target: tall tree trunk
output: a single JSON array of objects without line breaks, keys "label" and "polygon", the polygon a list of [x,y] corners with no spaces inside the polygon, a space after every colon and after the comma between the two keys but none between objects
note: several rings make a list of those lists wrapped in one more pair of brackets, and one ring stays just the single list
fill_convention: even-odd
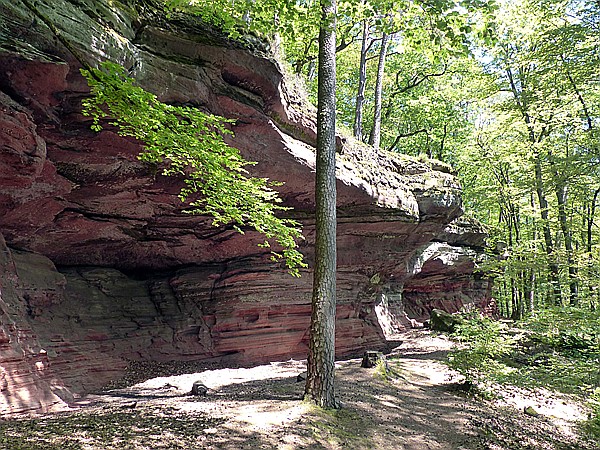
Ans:
[{"label": "tall tree trunk", "polygon": [[[528,295],[529,307],[530,312],[533,313],[535,312],[535,303],[536,281],[536,269],[534,265],[531,269],[529,281],[530,282]],[[535,202],[533,193],[531,193],[530,199],[530,203],[533,211],[535,208]],[[533,231],[531,240],[536,242],[537,238],[537,231],[535,227],[533,227]]]},{"label": "tall tree trunk", "polygon": [[[548,258],[548,267],[550,274],[550,282],[552,286],[550,294],[552,302],[556,305],[562,305],[562,296],[559,275],[559,268],[556,258],[549,219],[549,209],[543,177],[542,168],[542,160],[540,150],[537,150],[535,154],[534,171],[534,182],[540,208],[540,213],[546,253]],[[520,79],[520,88],[517,85],[512,69],[508,66],[505,70],[515,102],[522,115],[524,122],[528,129],[528,140],[532,146],[539,144],[549,133],[549,128],[544,128],[536,134],[530,115],[528,110],[529,106],[525,92],[520,90],[524,88],[524,80]],[[523,69],[518,72],[523,73]]]},{"label": "tall tree trunk", "polygon": [[587,230],[586,249],[591,258],[592,249],[593,237],[593,231],[594,219],[596,211],[597,204],[597,200],[600,193],[600,187],[594,193],[592,201],[589,210],[587,224]]},{"label": "tall tree trunk", "polygon": [[506,276],[503,280],[503,288],[504,294],[502,297],[504,301],[503,301],[502,305],[503,307],[503,311],[501,311],[501,316],[505,318],[510,318],[511,307],[510,306],[511,297],[509,295],[509,291],[507,285],[507,281]]},{"label": "tall tree trunk", "polygon": [[354,124],[353,133],[355,138],[361,141],[363,136],[362,124],[362,120],[364,101],[365,100],[364,95],[367,77],[367,56],[369,32],[369,22],[366,18],[363,22],[362,40],[359,69],[359,81],[356,99]]},{"label": "tall tree trunk", "polygon": [[519,305],[518,287],[516,281],[516,276],[517,275],[513,274],[510,279],[511,304],[511,320],[519,320],[522,318],[520,314],[521,309]]},{"label": "tall tree trunk", "polygon": [[535,159],[535,186],[540,208],[540,214],[542,221],[542,228],[546,250],[548,258],[548,263],[550,274],[550,281],[552,285],[552,300],[555,305],[562,306],[562,298],[559,275],[559,268],[556,259],[549,220],[549,206],[545,194],[542,172],[541,154],[538,152]]},{"label": "tall tree trunk", "polygon": [[384,32],[382,38],[379,59],[375,91],[374,108],[374,113],[373,126],[370,133],[369,142],[374,148],[379,149],[381,138],[381,122],[382,100],[383,81],[385,70],[385,63],[387,48],[390,36]]},{"label": "tall tree trunk", "polygon": [[586,249],[588,256],[588,293],[590,305],[590,310],[595,311],[597,306],[594,302],[594,291],[597,291],[600,297],[600,293],[595,278],[596,277],[589,276],[593,269],[594,262],[594,258],[592,254],[593,244],[593,233],[594,219],[596,212],[598,195],[600,195],[600,188],[595,190],[591,203],[588,207],[586,237]]},{"label": "tall tree trunk", "polygon": [[319,40],[317,135],[315,200],[316,232],[314,277],[307,374],[305,397],[323,408],[334,408],[340,406],[336,400],[334,387],[335,375],[335,324],[336,302],[336,189],[335,166],[335,116],[336,112],[335,91],[336,72],[335,63],[336,40],[335,36],[336,18],[336,0],[321,0],[321,18]]},{"label": "tall tree trunk", "polygon": [[570,306],[576,306],[578,302],[578,293],[579,289],[578,280],[578,269],[575,262],[572,233],[568,222],[566,209],[568,188],[567,181],[561,175],[557,167],[551,151],[548,152],[550,164],[555,185],[555,193],[557,201],[559,225],[563,235],[563,239],[567,256],[567,262],[569,277],[569,288],[570,292],[569,299]]},{"label": "tall tree trunk", "polygon": [[582,107],[582,112],[583,112],[587,122],[588,130],[590,132],[593,128],[593,120],[586,102],[578,87],[576,82],[568,68],[567,62],[565,60],[564,55],[561,54],[560,56],[563,66],[566,70],[566,74],[569,81]]},{"label": "tall tree trunk", "polygon": [[[575,261],[572,234],[568,223],[566,210],[567,194],[567,187],[565,183],[561,181],[556,181],[556,194],[558,205],[558,212],[559,222],[563,236],[567,258],[569,277],[569,285],[570,291],[569,302],[571,306],[576,306],[578,303],[578,293],[579,289],[578,280],[578,271]],[[555,172],[555,177],[559,177],[559,174]]]},{"label": "tall tree trunk", "polygon": [[535,311],[535,293],[536,275],[535,270],[533,267],[530,271],[529,281],[528,296],[528,301],[529,311],[532,313],[536,312]]}]

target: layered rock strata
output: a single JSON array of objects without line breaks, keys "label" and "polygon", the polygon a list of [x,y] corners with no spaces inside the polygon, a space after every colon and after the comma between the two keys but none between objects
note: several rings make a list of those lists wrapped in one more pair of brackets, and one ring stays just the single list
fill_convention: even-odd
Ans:
[{"label": "layered rock strata", "polygon": [[[0,3],[0,231],[2,235],[0,289],[0,413],[49,410],[122,375],[128,360],[218,361],[223,364],[250,364],[306,355],[312,278],[309,267],[300,279],[292,278],[257,245],[264,238],[248,229],[243,236],[229,227],[213,228],[209,217],[185,215],[177,195],[182,183],[137,160],[142,144],[122,137],[109,127],[97,134],[89,129],[90,121],[81,115],[81,100],[90,92],[79,72],[83,62],[93,65],[107,59],[124,65],[141,85],[166,102],[191,105],[236,120],[232,142],[247,159],[259,162],[250,168],[253,174],[285,182],[280,191],[285,204],[294,208],[290,214],[303,224],[305,239],[300,245],[310,267],[313,258],[314,126],[311,112],[284,82],[284,74],[268,49],[253,41],[232,42],[194,18],[176,15],[168,19],[153,0],[108,3],[95,0],[38,0]],[[340,138],[338,165],[338,235],[339,258],[336,351],[342,357],[385,346],[385,336],[375,309],[386,290],[431,294],[433,285],[415,274],[414,262],[430,244],[461,211],[459,186],[450,172],[397,155],[377,154],[361,145]],[[439,278],[437,292],[460,289],[460,302],[469,302],[481,295]],[[465,262],[455,273],[467,280],[473,268]],[[420,272],[433,272],[437,263],[429,257]]]},{"label": "layered rock strata", "polygon": [[380,292],[380,300],[377,304],[376,311],[383,329],[387,336],[409,329],[422,326],[428,320],[433,309],[438,309],[451,313],[475,308],[488,315],[494,315],[496,311],[491,300],[491,282],[480,269],[486,258],[484,250],[486,233],[476,221],[461,219],[452,222],[432,241],[419,248],[407,262],[405,272],[393,274],[387,280]]}]

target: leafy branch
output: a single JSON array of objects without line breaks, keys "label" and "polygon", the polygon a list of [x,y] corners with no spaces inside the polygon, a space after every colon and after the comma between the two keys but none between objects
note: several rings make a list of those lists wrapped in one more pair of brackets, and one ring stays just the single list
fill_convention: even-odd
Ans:
[{"label": "leafy branch", "polygon": [[183,176],[185,184],[178,197],[183,201],[200,196],[200,199],[191,201],[188,213],[212,215],[214,226],[231,223],[237,231],[243,234],[242,227],[248,226],[265,235],[266,239],[262,247],[270,247],[271,241],[283,248],[280,254],[272,250],[273,260],[284,259],[290,273],[295,276],[300,276],[299,269],[306,266],[301,253],[297,250],[297,239],[303,239],[299,223],[293,220],[278,217],[275,213],[291,209],[280,205],[281,201],[273,187],[281,184],[264,178],[249,177],[245,167],[254,164],[243,159],[238,150],[225,143],[224,136],[233,134],[226,126],[233,121],[188,107],[168,105],[159,101],[156,96],[136,85],[134,79],[128,77],[124,68],[114,63],[103,62],[100,69],[88,68],[81,71],[91,89],[92,97],[83,101],[83,114],[93,118],[92,129],[99,132],[102,128],[100,121],[107,118],[117,127],[120,135],[134,137],[144,143],[144,151],[139,155],[139,159],[146,162],[165,165],[163,175]]}]

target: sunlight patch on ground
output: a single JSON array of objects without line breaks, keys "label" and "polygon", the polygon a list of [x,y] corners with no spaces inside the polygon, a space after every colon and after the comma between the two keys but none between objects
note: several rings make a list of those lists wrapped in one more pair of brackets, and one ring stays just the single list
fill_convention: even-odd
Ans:
[{"label": "sunlight patch on ground", "polygon": [[530,406],[538,413],[549,418],[566,434],[573,435],[572,422],[585,420],[587,412],[582,405],[578,404],[568,396],[556,392],[552,392],[542,388],[538,388],[535,392],[516,387],[496,386],[502,396],[503,397],[494,403],[504,406],[511,406],[522,412],[525,408]]},{"label": "sunlight patch on ground", "polygon": [[166,377],[157,377],[135,385],[131,388],[136,390],[157,389],[168,384],[182,391],[190,391],[193,383],[199,380],[209,388],[214,390],[232,384],[237,384],[260,380],[288,378],[296,376],[306,370],[306,360],[290,360],[282,362],[276,362],[251,368],[226,369],[208,370],[192,374],[188,374]]},{"label": "sunlight patch on ground", "polygon": [[448,374],[447,375],[448,367],[435,361],[427,360],[422,360],[407,358],[402,358],[400,366],[402,373],[407,373],[401,369],[405,365],[410,367],[410,380],[418,384],[421,383],[431,385],[438,385],[447,384],[450,380]]},{"label": "sunlight patch on ground", "polygon": [[238,409],[239,414],[236,418],[249,424],[255,429],[269,429],[275,426],[284,426],[299,419],[302,415],[306,413],[308,409],[308,404],[298,402],[297,404],[287,408],[282,408],[274,411],[271,406],[267,404],[253,403]]}]

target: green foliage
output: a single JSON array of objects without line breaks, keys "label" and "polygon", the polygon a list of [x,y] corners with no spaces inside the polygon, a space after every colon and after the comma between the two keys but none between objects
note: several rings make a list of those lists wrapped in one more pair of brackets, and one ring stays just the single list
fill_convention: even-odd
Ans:
[{"label": "green foliage", "polygon": [[566,354],[554,351],[543,351],[532,355],[524,354],[517,358],[519,363],[512,362],[519,367],[505,377],[498,377],[498,381],[504,382],[528,388],[545,387],[564,393],[584,396],[589,394],[594,387],[600,385],[600,375],[597,371],[600,361],[598,357],[590,357],[574,354]]},{"label": "green foliage", "polygon": [[458,325],[452,336],[461,344],[459,349],[454,350],[449,354],[448,361],[449,366],[463,375],[469,384],[474,384],[490,377],[490,375],[499,376],[511,370],[501,359],[512,352],[516,341],[506,334],[507,327],[502,323],[485,317],[475,316]]},{"label": "green foliage", "polygon": [[548,308],[525,320],[519,324],[527,332],[522,343],[522,355],[518,360],[523,364],[506,381],[530,387],[545,386],[570,394],[588,395],[600,386],[600,312],[594,312],[581,308]]},{"label": "green foliage", "polygon": [[538,312],[535,316],[510,326],[484,318],[476,317],[460,325],[454,336],[460,342],[460,348],[450,353],[448,364],[464,376],[468,382],[481,386],[491,383],[504,383],[534,389],[539,387],[587,398],[592,410],[589,420],[582,425],[586,433],[600,438],[600,313],[581,308],[552,308]]},{"label": "green foliage", "polygon": [[539,342],[562,352],[576,352],[590,354],[600,354],[600,311],[590,311],[579,308],[563,307],[565,308],[549,308],[540,311],[523,322],[523,326],[533,333],[533,338]]},{"label": "green foliage", "polygon": [[93,118],[92,130],[101,131],[101,120],[108,118],[121,135],[134,137],[144,143],[144,152],[138,156],[142,161],[162,166],[164,175],[183,177],[185,184],[180,193],[181,201],[190,201],[188,213],[212,215],[213,225],[232,224],[238,232],[243,233],[242,227],[249,226],[266,236],[265,247],[269,247],[271,240],[282,248],[281,253],[272,251],[274,259],[283,258],[291,274],[299,277],[299,268],[306,267],[301,254],[298,250],[296,240],[302,238],[298,223],[292,220],[278,217],[276,213],[289,209],[279,205],[281,201],[272,187],[279,184],[266,179],[248,176],[245,167],[251,164],[243,159],[238,150],[224,143],[224,135],[233,135],[226,126],[232,122],[221,117],[204,113],[195,108],[169,105],[161,102],[152,94],[137,86],[132,78],[128,77],[123,67],[106,61],[99,69],[81,70],[91,88],[92,97],[84,101],[84,114]]},{"label": "green foliage", "polygon": [[587,421],[582,424],[582,431],[587,434],[592,438],[599,442],[600,442],[600,388],[597,388],[592,394],[589,399],[588,403],[592,411],[591,412]]},{"label": "green foliage", "polygon": [[485,318],[478,317],[465,321],[454,334],[455,339],[462,344],[460,348],[450,353],[449,365],[473,381],[491,379],[531,387],[543,386],[567,393],[590,392],[600,385],[600,373],[598,369],[600,362],[600,314],[579,308],[551,308],[539,312],[536,316],[516,323],[510,328],[504,323]]},{"label": "green foliage", "polygon": [[[272,1],[256,2],[252,0],[238,0],[234,1],[226,0],[165,0],[166,6],[172,10],[181,10],[187,13],[193,13],[235,39],[250,31],[263,32],[269,32],[275,27],[276,19],[274,6]],[[291,5],[288,1],[280,1],[281,11],[285,16]]]}]

